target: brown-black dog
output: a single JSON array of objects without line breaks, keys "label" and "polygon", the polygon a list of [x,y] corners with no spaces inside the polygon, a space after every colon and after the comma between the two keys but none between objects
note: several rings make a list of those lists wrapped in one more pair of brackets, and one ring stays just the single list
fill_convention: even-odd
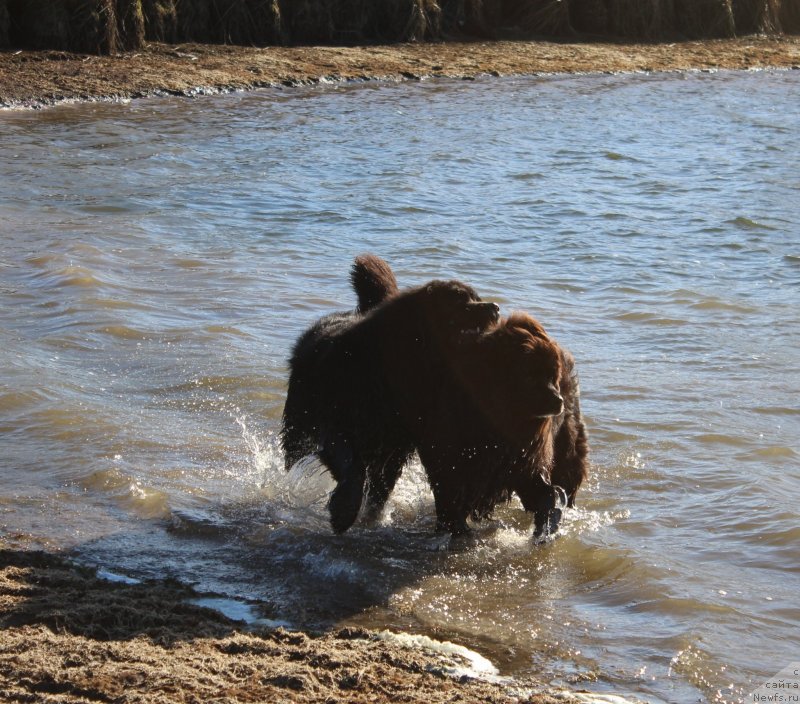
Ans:
[{"label": "brown-black dog", "polygon": [[358,304],[356,310],[333,313],[320,319],[299,338],[295,344],[290,362],[291,369],[287,397],[284,409],[281,436],[285,467],[287,471],[299,460],[318,451],[320,447],[318,432],[314,415],[309,415],[309,407],[315,403],[310,398],[315,392],[311,385],[313,370],[338,331],[347,329],[380,303],[400,292],[393,272],[387,262],[376,255],[365,254],[357,256],[350,270],[350,280],[357,297]]},{"label": "brown-black dog", "polygon": [[[468,326],[447,345],[436,344],[435,378],[429,377],[430,385],[384,381],[406,398],[398,405],[419,414],[414,422],[402,424],[399,413],[361,419],[358,432],[370,435],[369,445],[380,450],[368,456],[362,472],[335,474],[337,467],[354,465],[346,442],[332,455],[326,450],[317,426],[318,413],[310,413],[305,393],[297,392],[309,378],[302,365],[322,352],[305,349],[304,343],[329,345],[331,328],[349,329],[358,314],[350,313],[325,317],[297,343],[284,420],[284,444],[288,466],[319,446],[321,456],[339,483],[330,503],[333,527],[344,531],[356,517],[366,481],[368,514],[379,513],[409,457],[418,450],[434,494],[439,526],[456,534],[467,530],[466,518],[480,519],[490,514],[493,508],[516,492],[526,510],[533,513],[537,534],[556,529],[564,503],[573,507],[577,490],[587,475],[588,444],[580,410],[578,384],[572,356],[548,337],[540,323],[520,312],[489,327],[480,335],[471,334]],[[351,277],[359,299],[359,311],[367,311],[381,300],[397,296],[397,285],[388,263],[369,255],[356,260]],[[352,402],[352,392],[342,391],[344,395],[332,403]],[[396,340],[382,338],[382,346],[398,344]],[[382,335],[394,336],[396,331],[382,328]],[[346,514],[349,524],[336,519]]]},{"label": "brown-black dog", "polygon": [[[527,511],[533,513],[536,535],[556,531],[563,506],[574,506],[577,491],[588,474],[588,440],[580,409],[578,380],[572,355],[553,340],[533,317],[517,312],[476,336],[466,337],[441,366],[442,376],[434,397],[436,408],[427,408],[428,422],[421,426],[414,442],[435,497],[438,526],[456,534],[467,530],[467,518],[479,519],[488,516],[496,505],[517,493]],[[402,469],[402,463],[384,466],[379,473],[368,473],[368,508],[373,516],[380,511]],[[369,492],[371,484],[377,485],[378,491]],[[412,453],[405,447],[407,459]]]},{"label": "brown-black dog", "polygon": [[535,319],[523,313],[515,313],[474,339],[453,360],[452,386],[439,394],[440,410],[417,448],[435,497],[438,523],[455,534],[466,530],[467,517],[478,519],[489,515],[494,507],[517,493],[526,511],[534,513],[536,535],[556,530],[563,505],[574,506],[576,492],[588,474],[588,442],[580,410],[578,382],[572,355],[554,342]]},{"label": "brown-black dog", "polygon": [[281,436],[287,467],[308,453],[316,452],[337,483],[329,502],[332,528],[341,533],[352,525],[359,513],[367,482],[367,504],[371,514],[383,506],[409,457],[429,438],[437,435],[429,430],[437,421],[431,416],[441,409],[442,390],[450,384],[452,360],[466,342],[496,322],[500,311],[495,304],[483,302],[471,287],[456,281],[436,281],[398,293],[390,268],[379,258],[357,260],[351,277],[359,295],[359,308],[367,313],[340,313],[323,317],[302,335],[294,347]]}]

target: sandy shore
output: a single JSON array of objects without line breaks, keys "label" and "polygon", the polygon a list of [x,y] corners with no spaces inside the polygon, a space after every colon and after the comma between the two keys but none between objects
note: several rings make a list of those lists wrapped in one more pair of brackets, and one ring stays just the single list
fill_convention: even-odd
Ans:
[{"label": "sandy shore", "polygon": [[535,694],[543,688],[535,682],[484,682],[454,671],[466,664],[456,656],[446,657],[431,650],[410,648],[367,630],[347,629],[323,635],[267,628],[248,628],[244,623],[229,620],[219,612],[190,603],[197,594],[175,582],[123,583],[98,578],[96,573],[44,552],[0,549],[0,702],[84,703],[113,702],[157,704],[171,702],[291,702],[295,703],[372,702],[461,702],[553,704],[579,702],[568,695]]},{"label": "sandy shore", "polygon": [[54,52],[8,51],[0,53],[0,107],[40,107],[64,101],[100,99],[123,99],[168,93],[192,95],[199,93],[285,85],[302,85],[322,80],[413,79],[431,76],[470,78],[484,74],[505,75],[548,73],[616,72],[767,68],[800,68],[800,37],[752,37],[737,39],[655,44],[577,43],[514,41],[420,44],[360,47],[273,47],[264,49],[231,46],[147,44],[142,51],[103,57]]}]

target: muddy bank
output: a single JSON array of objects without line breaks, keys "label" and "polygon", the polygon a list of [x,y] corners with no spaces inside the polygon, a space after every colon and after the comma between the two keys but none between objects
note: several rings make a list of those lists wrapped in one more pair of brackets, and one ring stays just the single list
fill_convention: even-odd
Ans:
[{"label": "muddy bank", "polygon": [[378,79],[401,80],[435,76],[469,78],[487,74],[512,75],[547,73],[573,73],[775,68],[800,68],[800,37],[754,37],[658,44],[576,43],[516,41],[461,43],[427,43],[361,47],[271,47],[262,49],[236,46],[147,44],[140,51],[110,56],[81,55],[62,52],[13,51],[0,53],[0,107],[40,107],[65,101],[131,98],[162,94],[193,94],[274,86],[307,84],[323,80],[340,81]]},{"label": "muddy bank", "polygon": [[367,630],[346,629],[326,634],[312,634],[260,627],[252,628],[190,602],[198,596],[182,584],[163,582],[128,584],[98,578],[94,571],[82,568],[49,553],[0,549],[0,700],[10,702],[176,702],[199,701],[262,702],[458,702],[551,704],[578,701],[569,697],[533,693],[543,688],[536,682],[484,682],[463,674],[464,658],[399,645]]}]

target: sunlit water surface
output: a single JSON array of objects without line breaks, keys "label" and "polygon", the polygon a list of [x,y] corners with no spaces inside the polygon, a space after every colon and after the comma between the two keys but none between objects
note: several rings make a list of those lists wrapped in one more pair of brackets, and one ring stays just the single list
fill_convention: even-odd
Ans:
[{"label": "sunlit water surface", "polygon": [[[196,99],[144,100],[125,105],[84,105],[0,115],[0,530],[12,544],[72,549],[81,560],[133,577],[173,575],[204,592],[247,600],[262,617],[312,629],[347,623],[430,635],[472,647],[510,675],[538,674],[555,683],[626,694],[651,702],[737,701],[799,656],[800,514],[800,406],[800,71],[751,74],[555,77],[321,87]],[[464,279],[504,309],[533,312],[578,361],[592,450],[592,477],[556,541],[536,546],[520,506],[511,506],[460,546],[433,532],[433,503],[419,466],[407,470],[381,524],[332,536],[324,507],[332,483],[313,460],[285,474],[277,439],[291,343],[318,315],[354,306],[346,275],[353,256],[367,250],[386,256],[404,286],[443,276]]]}]

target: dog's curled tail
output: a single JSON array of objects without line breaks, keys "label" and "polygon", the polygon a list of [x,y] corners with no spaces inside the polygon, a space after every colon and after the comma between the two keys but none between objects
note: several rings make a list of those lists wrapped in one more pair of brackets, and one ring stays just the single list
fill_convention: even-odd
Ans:
[{"label": "dog's curled tail", "polygon": [[363,314],[374,308],[382,302],[398,293],[398,286],[394,275],[388,263],[378,256],[371,254],[364,254],[357,256],[350,271],[350,279],[358,299],[358,311]]}]

